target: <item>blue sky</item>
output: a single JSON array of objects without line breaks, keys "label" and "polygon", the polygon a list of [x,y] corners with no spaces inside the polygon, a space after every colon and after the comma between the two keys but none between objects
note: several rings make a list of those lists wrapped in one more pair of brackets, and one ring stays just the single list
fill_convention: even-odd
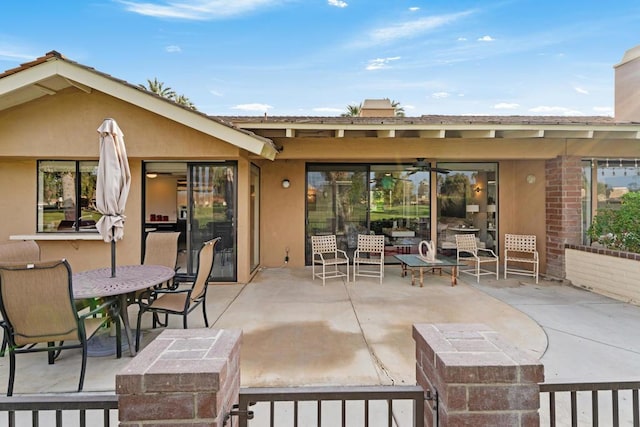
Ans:
[{"label": "blue sky", "polygon": [[67,0],[61,1],[38,0],[32,1],[4,1],[0,18],[0,70],[10,69],[55,49],[68,58],[136,85],[154,78],[189,98],[201,112],[213,115],[336,116],[367,98],[388,98],[399,102],[408,117],[426,114],[539,115],[613,115],[613,66],[621,60],[625,51],[640,44],[640,1],[632,0],[603,1],[599,0],[455,0],[146,0]]}]

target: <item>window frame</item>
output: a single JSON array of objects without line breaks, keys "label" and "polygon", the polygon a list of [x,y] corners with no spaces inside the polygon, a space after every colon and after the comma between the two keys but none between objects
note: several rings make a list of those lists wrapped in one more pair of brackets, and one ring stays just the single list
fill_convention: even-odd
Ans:
[{"label": "window frame", "polygon": [[[97,172],[98,160],[49,159],[38,159],[36,166],[36,211],[36,232],[39,234],[50,234],[54,233],[69,234],[81,233],[86,234],[99,234],[95,224],[101,216],[97,210],[94,212],[88,226],[82,222],[84,208],[82,204],[83,197],[82,188],[82,176],[88,174],[94,174]],[[44,202],[44,175],[43,164],[54,164],[58,162],[71,165],[73,162],[73,167],[68,170],[74,174],[74,214],[73,223],[70,228],[59,230],[60,220],[54,229],[48,229],[44,217],[45,205],[49,205]],[[97,177],[92,189],[94,197],[97,183]],[[88,167],[91,171],[85,171]]]}]

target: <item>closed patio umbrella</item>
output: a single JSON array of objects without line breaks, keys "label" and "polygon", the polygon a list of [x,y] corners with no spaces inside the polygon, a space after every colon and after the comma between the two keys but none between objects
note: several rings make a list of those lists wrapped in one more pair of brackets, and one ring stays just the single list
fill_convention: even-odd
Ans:
[{"label": "closed patio umbrella", "polygon": [[130,187],[131,177],[125,146],[123,134],[115,120],[106,118],[98,129],[100,142],[100,154],[97,174],[96,195],[96,208],[103,215],[96,225],[99,232],[105,242],[111,242],[111,276],[115,278],[115,247],[116,241],[122,239],[124,234],[125,207]]}]

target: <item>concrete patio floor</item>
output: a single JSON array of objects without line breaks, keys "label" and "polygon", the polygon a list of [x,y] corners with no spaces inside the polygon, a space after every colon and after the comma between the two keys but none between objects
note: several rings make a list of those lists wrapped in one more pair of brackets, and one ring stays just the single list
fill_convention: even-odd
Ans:
[{"label": "concrete patio floor", "polygon": [[[427,275],[424,288],[410,286],[410,278],[401,278],[399,266],[387,266],[383,284],[372,278],[359,278],[356,284],[338,279],[327,280],[325,287],[320,280],[311,280],[311,269],[263,269],[249,284],[213,285],[209,288],[207,310],[211,327],[244,330],[241,357],[242,386],[269,386],[415,384],[415,348],[411,333],[411,324],[456,322],[485,324],[504,335],[513,343],[544,362],[548,381],[576,380],[595,381],[593,372],[612,381],[633,379],[640,366],[640,308],[567,286],[541,280],[537,286],[530,278],[501,280],[484,276],[478,286],[470,276],[461,276],[456,287],[450,287],[450,276]],[[15,394],[74,392],[77,386],[81,353],[67,350],[54,365],[47,365],[45,354],[20,355],[17,359]],[[131,359],[125,351],[122,360],[111,356],[88,358],[84,391],[113,393],[115,386],[115,376]],[[162,329],[151,330],[149,316],[143,323],[143,345],[148,344]],[[0,358],[0,385],[7,387],[8,357]],[[198,309],[189,316],[190,328],[205,327]],[[136,322],[137,306],[131,306],[129,311],[132,324]],[[180,319],[174,318],[169,327],[182,328]],[[624,315],[623,322],[614,328],[616,315]],[[592,370],[598,364],[600,371]],[[621,362],[617,356],[625,356]]]}]

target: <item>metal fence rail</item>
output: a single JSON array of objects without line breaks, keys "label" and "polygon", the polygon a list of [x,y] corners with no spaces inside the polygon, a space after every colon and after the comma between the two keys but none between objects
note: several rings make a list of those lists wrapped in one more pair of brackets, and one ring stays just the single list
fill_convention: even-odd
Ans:
[{"label": "metal fence rail", "polygon": [[112,419],[117,426],[118,397],[114,394],[74,393],[76,394],[44,395],[24,395],[8,397],[0,396],[0,411],[7,414],[7,423],[0,423],[9,427],[26,426],[30,422],[32,427],[39,426],[54,426],[58,427],[76,425],[81,427],[90,426],[99,426],[101,422],[104,427],[110,427]]},{"label": "metal fence rail", "polygon": [[[549,426],[553,427],[557,425],[557,417],[561,420],[569,418],[565,407],[569,407],[571,426],[582,426],[590,424],[595,427],[601,425],[617,427],[623,423],[627,425],[632,422],[634,427],[640,427],[639,396],[640,382],[636,381],[624,382],[570,383],[548,383],[540,384],[541,406],[544,402],[544,397],[548,396],[548,416]],[[541,426],[546,424],[541,416]],[[610,399],[606,398],[610,392]],[[604,395],[605,399],[598,399]],[[621,407],[620,402],[626,405]],[[559,416],[560,411],[564,412]]]},{"label": "metal fence rail", "polygon": [[375,425],[424,427],[425,392],[418,386],[336,386],[332,387],[245,388],[240,389],[239,406],[229,415],[226,426],[254,427],[269,426],[319,426],[326,425],[337,426],[356,425],[367,427]]}]

